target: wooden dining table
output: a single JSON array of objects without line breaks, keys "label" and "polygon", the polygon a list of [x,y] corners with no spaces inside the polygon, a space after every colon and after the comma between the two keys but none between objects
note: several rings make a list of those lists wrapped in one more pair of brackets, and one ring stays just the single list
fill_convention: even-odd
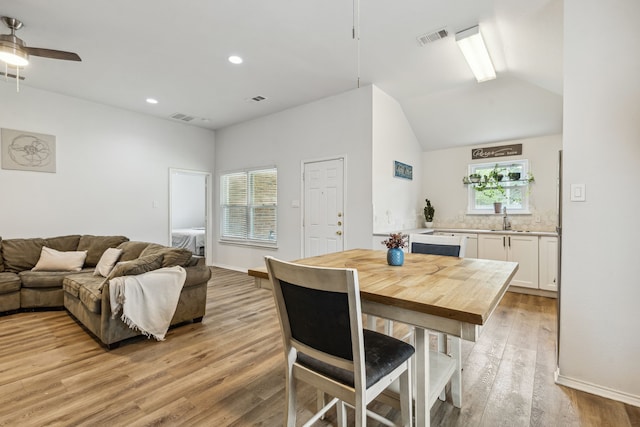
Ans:
[{"label": "wooden dining table", "polygon": [[[485,324],[501,300],[518,268],[518,263],[511,262],[410,253],[406,253],[403,266],[389,266],[386,260],[386,250],[353,249],[345,251],[301,259],[293,262],[305,265],[340,268],[355,268],[358,272],[362,311],[368,314],[415,326],[416,369],[415,406],[416,425],[421,427],[430,425],[430,407],[450,380],[453,406],[462,407],[461,354],[460,339],[476,342],[481,326]],[[449,355],[429,351],[428,330],[444,333],[453,338]],[[271,288],[266,267],[248,269],[248,274],[254,277],[257,285],[264,288]]]}]

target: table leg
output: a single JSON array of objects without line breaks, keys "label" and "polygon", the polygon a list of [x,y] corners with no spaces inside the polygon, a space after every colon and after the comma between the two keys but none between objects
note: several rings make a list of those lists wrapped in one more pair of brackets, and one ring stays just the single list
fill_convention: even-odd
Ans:
[{"label": "table leg", "polygon": [[450,346],[448,349],[451,356],[456,362],[456,368],[451,378],[451,386],[452,402],[455,407],[460,408],[462,407],[462,398],[461,355],[461,338],[451,336]]},{"label": "table leg", "polygon": [[428,335],[426,330],[416,326],[415,331],[415,347],[416,351],[415,356],[416,362],[415,379],[416,383],[415,406],[416,427],[430,427],[430,409],[428,405],[429,387],[429,354],[428,341],[426,338]]}]

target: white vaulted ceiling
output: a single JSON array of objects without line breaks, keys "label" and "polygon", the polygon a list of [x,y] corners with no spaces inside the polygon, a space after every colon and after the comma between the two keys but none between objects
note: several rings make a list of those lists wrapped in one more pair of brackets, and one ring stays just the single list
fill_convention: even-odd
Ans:
[{"label": "white vaulted ceiling", "polygon": [[[360,0],[360,43],[353,41],[354,1],[282,0],[190,0],[186,1],[150,0],[59,0],[2,0],[0,15],[19,18],[25,26],[16,34],[30,46],[72,51],[83,57],[80,63],[32,57],[30,65],[22,72],[26,79],[21,84],[168,119],[175,112],[196,117],[189,124],[215,129],[357,88],[358,67],[362,85],[375,84],[398,101],[425,150],[562,132],[562,0]],[[497,80],[477,84],[455,43],[454,33],[479,23],[497,70]],[[450,37],[422,46],[417,43],[416,36],[446,27]],[[245,63],[235,66],[226,60],[233,53],[242,57]],[[144,100],[150,96],[159,100],[157,105],[148,105]],[[266,101],[252,102],[254,96],[266,97]],[[0,83],[15,85],[15,80]],[[5,26],[0,33],[9,33]]]}]

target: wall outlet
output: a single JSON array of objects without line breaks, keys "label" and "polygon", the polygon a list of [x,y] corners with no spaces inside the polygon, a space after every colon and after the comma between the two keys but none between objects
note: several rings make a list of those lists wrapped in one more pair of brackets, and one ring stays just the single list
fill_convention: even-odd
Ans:
[{"label": "wall outlet", "polygon": [[535,221],[536,223],[540,223],[541,222],[541,218],[540,215],[535,215]]}]

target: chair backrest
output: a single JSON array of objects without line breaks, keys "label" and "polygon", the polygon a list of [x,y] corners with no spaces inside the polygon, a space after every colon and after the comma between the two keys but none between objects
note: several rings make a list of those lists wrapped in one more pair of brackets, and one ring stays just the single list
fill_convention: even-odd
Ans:
[{"label": "chair backrest", "polygon": [[465,255],[467,240],[467,236],[436,236],[428,234],[411,234],[409,238],[409,252],[418,253],[438,255],[453,256],[463,258]]},{"label": "chair backrest", "polygon": [[298,351],[323,362],[354,372],[354,384],[362,384],[365,380],[364,349],[363,331],[357,271],[353,269],[341,269],[306,266],[283,261],[267,256],[265,260],[274,292],[274,296],[282,330],[286,356],[295,358]]}]

